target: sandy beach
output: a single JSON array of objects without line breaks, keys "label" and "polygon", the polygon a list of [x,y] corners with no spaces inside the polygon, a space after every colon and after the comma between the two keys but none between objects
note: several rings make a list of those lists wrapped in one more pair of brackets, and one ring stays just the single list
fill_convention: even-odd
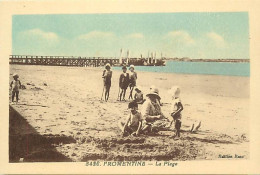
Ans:
[{"label": "sandy beach", "polygon": [[[159,88],[163,111],[170,119],[170,97],[167,92],[174,84],[181,87],[181,97],[184,108],[182,115],[182,131],[180,140],[169,139],[173,135],[173,131],[162,131],[153,136],[127,137],[121,137],[117,122],[130,113],[127,108],[128,102],[117,102],[118,90],[118,82],[120,71],[113,70],[112,84],[109,102],[100,101],[103,87],[102,76],[102,68],[71,67],[32,66],[18,65],[10,65],[10,82],[12,78],[12,73],[19,73],[21,83],[27,88],[20,90],[20,103],[11,105],[10,112],[10,161],[15,162],[22,158],[26,161],[76,161],[99,160],[215,160],[234,159],[236,155],[244,159],[249,159],[249,123],[250,77],[207,75],[196,75],[150,72],[138,72],[137,85],[141,87],[144,94],[148,92],[150,86],[154,85]],[[201,121],[202,125],[196,133],[187,132],[192,124]],[[221,155],[231,155],[220,158]],[[127,97],[129,92],[128,88]]]}]

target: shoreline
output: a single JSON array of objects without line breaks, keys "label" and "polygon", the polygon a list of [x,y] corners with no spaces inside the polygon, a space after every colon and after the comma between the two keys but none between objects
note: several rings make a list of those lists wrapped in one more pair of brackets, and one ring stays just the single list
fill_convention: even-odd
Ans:
[{"label": "shoreline", "polygon": [[[198,74],[184,73],[166,72],[149,71],[137,70],[138,72],[145,73],[151,73],[166,74],[170,74],[181,75],[186,76],[184,75],[197,76],[208,76],[231,77],[241,77],[250,78],[250,74],[249,76],[245,75],[246,76],[238,75],[231,75],[209,74]],[[57,67],[62,68],[75,69],[79,69],[100,70],[104,70],[104,66],[96,67],[86,67],[68,66],[60,66],[42,65],[23,65],[13,64],[11,65],[26,66],[30,66],[47,67]],[[117,71],[121,72],[121,70],[119,69],[112,69],[116,67],[119,68],[121,67],[119,66],[111,66],[111,70],[113,71]],[[155,66],[158,67],[165,67],[163,66]],[[143,66],[146,67],[148,66]],[[141,65],[140,67],[142,67]],[[153,65],[152,67],[154,67]]]},{"label": "shoreline", "polygon": [[173,61],[188,62],[218,62],[223,63],[221,62],[228,63],[250,63],[250,59],[198,59],[182,58],[167,58],[169,59],[165,59],[165,61]]}]

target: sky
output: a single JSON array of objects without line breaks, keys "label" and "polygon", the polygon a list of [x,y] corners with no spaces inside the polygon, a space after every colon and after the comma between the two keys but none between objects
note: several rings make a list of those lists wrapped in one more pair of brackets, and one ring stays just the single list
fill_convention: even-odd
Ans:
[{"label": "sky", "polygon": [[249,59],[249,21],[247,12],[204,13],[160,13],[126,14],[90,14],[30,15],[14,15],[12,19],[12,54],[21,55],[42,55],[65,56],[83,56],[90,57],[94,56],[115,57],[120,57],[120,49],[124,50],[122,56],[126,56],[127,49],[130,53],[130,57],[140,57],[141,53],[144,58],[152,53],[156,53],[156,57],[160,58],[162,54],[165,57],[183,57],[209,59],[230,58],[234,59],[241,58]]}]

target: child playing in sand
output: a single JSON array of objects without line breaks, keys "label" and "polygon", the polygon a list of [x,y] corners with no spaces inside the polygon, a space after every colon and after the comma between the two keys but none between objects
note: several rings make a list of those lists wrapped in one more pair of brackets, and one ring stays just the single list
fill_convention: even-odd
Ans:
[{"label": "child playing in sand", "polygon": [[143,94],[141,90],[140,91],[140,87],[136,87],[135,90],[136,92],[134,96],[134,102],[135,100],[137,104],[143,104],[145,100],[143,97]]},{"label": "child playing in sand", "polygon": [[104,81],[105,95],[105,101],[107,101],[109,97],[110,89],[111,85],[112,71],[110,70],[111,68],[110,64],[108,62],[105,67],[106,70],[103,71],[103,73],[102,77]]},{"label": "child playing in sand", "polygon": [[129,99],[133,99],[132,95],[134,87],[136,86],[137,74],[134,70],[134,65],[130,65],[130,69],[129,67],[130,72],[129,83],[130,92]]},{"label": "child playing in sand", "polygon": [[21,83],[19,79],[18,80],[19,76],[19,75],[15,73],[14,75],[13,73],[13,77],[14,81],[13,79],[12,82],[11,81],[10,86],[12,94],[12,103],[14,102],[14,98],[16,95],[16,103],[18,103],[19,99],[19,88],[21,88]]},{"label": "child playing in sand", "polygon": [[176,131],[175,136],[180,137],[181,120],[181,111],[183,110],[183,106],[180,99],[180,88],[176,86],[173,86],[169,92],[171,94],[172,98],[171,111],[171,115],[173,118],[173,120],[171,123],[171,125],[173,121],[174,121],[175,123],[175,127]]},{"label": "child playing in sand", "polygon": [[128,107],[131,111],[129,116],[127,118],[126,122],[122,121],[119,122],[119,126],[122,131],[124,137],[125,136],[132,135],[137,136],[139,135],[141,130],[142,124],[142,117],[140,112],[138,112],[138,104],[134,101],[133,101],[129,103]]},{"label": "child playing in sand", "polygon": [[129,75],[130,74],[126,73],[127,69],[126,66],[123,66],[122,68],[123,72],[120,76],[119,81],[119,86],[121,90],[120,95],[120,102],[121,100],[125,101],[125,96],[126,90],[129,84]]}]

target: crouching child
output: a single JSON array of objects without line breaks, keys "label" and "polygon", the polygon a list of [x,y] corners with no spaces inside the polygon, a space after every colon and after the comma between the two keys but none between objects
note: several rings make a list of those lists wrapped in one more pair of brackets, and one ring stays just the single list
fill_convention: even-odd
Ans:
[{"label": "crouching child", "polygon": [[127,136],[131,135],[135,136],[139,136],[141,130],[142,124],[142,116],[140,112],[138,112],[138,104],[134,101],[133,101],[129,103],[128,107],[131,111],[129,115],[126,120],[127,121],[120,121],[119,124],[119,128],[121,129],[122,133],[123,136]]},{"label": "crouching child", "polygon": [[172,123],[171,121],[171,125],[174,120],[175,125],[175,129],[176,131],[175,135],[176,137],[180,137],[180,134],[181,122],[182,124],[181,119],[182,118],[181,111],[183,110],[183,106],[180,99],[180,88],[176,86],[172,87],[170,91],[169,91],[172,97],[171,110],[171,115],[173,118]]},{"label": "crouching child", "polygon": [[134,102],[135,100],[137,104],[143,104],[145,101],[145,99],[144,99],[142,91],[141,92],[140,87],[136,87],[135,90],[136,92],[134,96]]}]

